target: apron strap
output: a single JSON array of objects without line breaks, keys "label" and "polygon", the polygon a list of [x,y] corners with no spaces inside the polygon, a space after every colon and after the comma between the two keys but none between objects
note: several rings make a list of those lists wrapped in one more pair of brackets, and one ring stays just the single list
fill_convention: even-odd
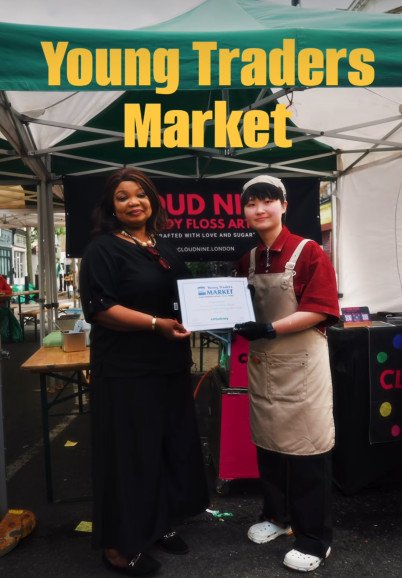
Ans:
[{"label": "apron strap", "polygon": [[255,274],[255,263],[256,247],[254,247],[250,252],[250,260],[249,265],[248,276],[249,282],[252,282],[253,279]]},{"label": "apron strap", "polygon": [[304,247],[311,239],[303,239],[296,248],[289,260],[285,266],[285,270],[281,284],[281,288],[285,290],[290,286],[290,282],[296,273],[294,269],[298,259]]}]

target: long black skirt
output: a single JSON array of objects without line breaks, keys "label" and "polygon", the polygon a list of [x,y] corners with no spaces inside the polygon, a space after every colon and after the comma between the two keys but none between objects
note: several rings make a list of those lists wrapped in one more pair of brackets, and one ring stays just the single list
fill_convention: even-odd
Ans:
[{"label": "long black skirt", "polygon": [[149,375],[131,378],[103,378],[91,375],[91,395],[94,503],[93,530],[93,546],[97,548],[115,548],[124,555],[129,557],[148,548],[169,529],[186,518],[203,512],[208,505],[208,493],[196,421],[189,372],[167,375]]}]

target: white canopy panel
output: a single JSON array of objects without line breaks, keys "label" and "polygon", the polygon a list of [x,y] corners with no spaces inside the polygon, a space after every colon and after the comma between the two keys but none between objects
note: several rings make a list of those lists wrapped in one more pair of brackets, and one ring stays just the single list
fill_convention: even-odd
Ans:
[{"label": "white canopy panel", "polygon": [[402,311],[402,153],[394,155],[393,159],[382,160],[369,166],[357,168],[338,180],[339,216],[339,291],[345,295],[341,302],[341,306],[369,306],[371,312],[386,311]]},{"label": "white canopy panel", "polygon": [[[38,219],[39,219],[37,207],[31,207],[33,208],[15,209],[0,209],[0,228],[15,228],[34,227],[38,227]],[[65,227],[65,214],[64,210],[55,208],[53,214],[55,227]]]},{"label": "white canopy panel", "polygon": [[[14,91],[7,93],[10,103],[18,112],[45,122],[55,122],[83,126],[118,98],[123,93],[116,91],[88,92],[30,92]],[[56,144],[75,131],[64,128],[45,125],[31,124],[30,129],[36,145],[37,149],[46,149]]]}]

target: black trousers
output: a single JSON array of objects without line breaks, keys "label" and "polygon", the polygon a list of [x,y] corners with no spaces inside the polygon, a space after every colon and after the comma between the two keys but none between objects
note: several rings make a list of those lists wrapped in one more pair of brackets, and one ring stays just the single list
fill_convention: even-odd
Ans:
[{"label": "black trousers", "polygon": [[304,553],[324,557],[326,552],[332,541],[332,526],[331,517],[332,495],[332,481],[331,452],[310,456],[299,456],[276,453],[257,447],[258,464],[263,487],[264,501],[262,519],[276,522],[280,525],[291,525],[296,539],[294,548]]}]

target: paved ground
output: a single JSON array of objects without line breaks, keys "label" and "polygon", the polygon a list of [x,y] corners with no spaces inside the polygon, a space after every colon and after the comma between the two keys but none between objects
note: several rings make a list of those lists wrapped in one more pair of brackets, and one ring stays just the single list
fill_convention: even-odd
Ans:
[{"label": "paved ground", "polygon": [[[9,507],[31,509],[37,516],[37,529],[14,550],[0,560],[0,575],[6,578],[71,577],[75,578],[112,575],[101,565],[99,553],[90,549],[90,534],[76,531],[78,523],[91,520],[91,500],[48,504],[45,498],[41,437],[39,388],[37,377],[19,372],[19,365],[37,348],[28,329],[28,342],[6,346],[12,353],[11,360],[3,363],[3,374],[6,440],[7,448]],[[195,578],[222,577],[257,578],[289,576],[293,573],[282,566],[283,556],[292,544],[291,539],[282,537],[269,544],[259,546],[247,541],[246,530],[258,517],[260,502],[260,489],[257,481],[238,480],[230,484],[228,496],[218,496],[215,491],[215,475],[213,465],[205,463],[211,487],[211,509],[227,515],[218,518],[207,512],[197,518],[189,520],[180,530],[192,549],[187,556],[171,556],[156,550],[152,553],[162,562],[161,576],[169,578]],[[352,496],[344,496],[334,487],[334,518],[335,530],[333,553],[325,565],[315,572],[313,576],[350,577],[402,577],[402,484],[388,484],[379,487],[366,489]],[[54,464],[56,495],[61,498],[80,498],[90,495],[88,427],[88,414],[72,420],[63,416],[54,419],[51,424],[55,437],[52,443]],[[201,432],[204,438],[208,415],[206,400],[201,391],[198,403]],[[217,352],[211,349],[204,367],[216,364]],[[74,447],[65,447],[66,441],[79,442]]]}]

